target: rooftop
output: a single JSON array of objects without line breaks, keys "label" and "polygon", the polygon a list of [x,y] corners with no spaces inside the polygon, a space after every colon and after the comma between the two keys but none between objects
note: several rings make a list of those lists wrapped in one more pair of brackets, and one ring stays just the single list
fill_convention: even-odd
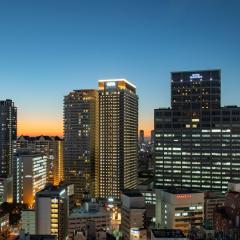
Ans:
[{"label": "rooftop", "polygon": [[18,236],[14,239],[17,240],[55,240],[58,238],[54,235],[34,235],[24,234],[26,235],[19,237],[21,236]]},{"label": "rooftop", "polygon": [[152,234],[153,232],[154,237],[159,238],[185,238],[185,236],[181,230],[175,229],[152,229]]},{"label": "rooftop", "polygon": [[108,217],[109,215],[109,213],[104,210],[106,209],[102,208],[101,208],[97,211],[90,211],[88,212],[81,208],[77,208],[72,210],[74,211],[69,215],[69,219],[81,218],[98,217]]},{"label": "rooftop", "polygon": [[167,192],[173,194],[192,194],[197,193],[201,193],[203,192],[192,189],[176,188],[167,188],[169,189],[165,189],[162,191]]},{"label": "rooftop", "polygon": [[63,185],[55,186],[51,184],[47,184],[45,188],[35,194],[42,197],[44,197],[55,196],[56,194],[56,196],[64,194],[66,190],[67,186],[68,185],[61,184]]},{"label": "rooftop", "polygon": [[134,190],[136,189],[132,190],[125,190],[121,193],[129,197],[143,197],[143,196],[139,190]]},{"label": "rooftop", "polygon": [[225,194],[221,192],[205,192],[204,195],[205,195],[205,199],[221,199],[219,198],[224,199],[225,199]]},{"label": "rooftop", "polygon": [[20,135],[22,136],[18,137],[18,141],[63,141],[63,139],[58,136],[44,136],[44,135],[32,137],[25,135]]},{"label": "rooftop", "polygon": [[135,88],[137,87],[128,81],[129,80],[123,79],[105,79],[103,80],[98,80],[98,82],[104,82],[102,83],[107,82],[122,82],[122,81],[126,83],[134,88]]},{"label": "rooftop", "polygon": [[215,71],[219,72],[217,71],[221,72],[221,69],[207,69],[205,70],[189,70],[177,71],[173,71],[170,73],[191,73],[200,72],[202,73],[207,72],[211,72]]}]

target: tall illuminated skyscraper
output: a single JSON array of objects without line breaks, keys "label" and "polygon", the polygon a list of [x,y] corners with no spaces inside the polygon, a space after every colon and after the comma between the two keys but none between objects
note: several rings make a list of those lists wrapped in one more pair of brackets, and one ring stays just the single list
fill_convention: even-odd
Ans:
[{"label": "tall illuminated skyscraper", "polygon": [[17,109],[14,105],[13,101],[8,99],[4,101],[0,101],[0,176],[4,177],[11,176],[12,172],[12,163],[13,159],[14,145],[16,144],[17,134]]},{"label": "tall illuminated skyscraper", "polygon": [[98,91],[96,90],[76,90],[69,93],[64,99],[64,177],[66,182],[69,183],[74,184],[74,189],[76,201],[80,201],[82,199],[84,191],[90,191],[94,196],[94,168],[95,162],[98,155]]},{"label": "tall illuminated skyscraper", "polygon": [[167,108],[155,109],[155,183],[156,187],[167,188],[172,186],[176,187],[191,188],[214,191],[226,191],[229,180],[239,181],[240,177],[239,173],[240,169],[240,108],[236,106],[231,106],[221,107],[221,74],[220,70],[207,70],[205,71],[175,72],[171,73],[171,108]]},{"label": "tall illuminated skyscraper", "polygon": [[99,80],[99,124],[100,130],[99,139],[99,160],[96,164],[96,195],[104,198],[111,197],[119,198],[121,190],[134,188],[137,183],[137,171],[138,137],[138,97],[136,94],[136,87],[125,79],[113,79],[109,80]]}]

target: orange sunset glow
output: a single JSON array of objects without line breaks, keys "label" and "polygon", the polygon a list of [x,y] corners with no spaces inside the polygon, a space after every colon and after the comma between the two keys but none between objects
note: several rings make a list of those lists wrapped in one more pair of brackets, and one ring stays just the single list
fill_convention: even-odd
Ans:
[{"label": "orange sunset glow", "polygon": [[144,130],[145,137],[151,137],[151,131],[152,131],[154,126],[153,125],[153,120],[145,119],[147,120],[144,120],[140,122],[139,123],[139,130]]},{"label": "orange sunset glow", "polygon": [[61,121],[57,122],[53,120],[47,120],[43,121],[39,120],[25,121],[20,121],[19,119],[18,124],[18,136],[23,135],[36,136],[41,135],[58,136],[62,136],[63,134],[63,126]]},{"label": "orange sunset glow", "polygon": [[[33,119],[23,120],[19,119],[18,122],[18,136],[22,135],[35,136],[43,135],[56,136],[63,136],[63,124],[61,120],[58,121],[54,119],[48,120],[50,119],[42,119],[36,120],[38,119]],[[153,125],[152,121],[148,121],[146,120],[139,123],[139,130],[142,129],[145,131],[145,137],[150,137],[151,135],[151,130],[153,129]]]}]

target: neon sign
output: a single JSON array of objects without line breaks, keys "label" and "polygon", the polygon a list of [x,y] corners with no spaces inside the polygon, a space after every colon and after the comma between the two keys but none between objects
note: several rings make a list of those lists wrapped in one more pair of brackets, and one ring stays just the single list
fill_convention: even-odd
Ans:
[{"label": "neon sign", "polygon": [[204,77],[198,73],[194,74],[193,73],[190,77],[190,79],[201,79]]},{"label": "neon sign", "polygon": [[188,199],[192,198],[192,195],[190,194],[177,194],[176,197],[178,199]]}]

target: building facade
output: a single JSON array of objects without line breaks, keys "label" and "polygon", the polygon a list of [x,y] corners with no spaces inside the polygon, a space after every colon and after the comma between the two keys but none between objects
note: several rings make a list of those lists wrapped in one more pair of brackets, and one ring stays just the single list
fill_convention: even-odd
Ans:
[{"label": "building facade", "polygon": [[175,240],[173,239],[180,240],[186,240],[190,239],[186,237],[181,230],[169,229],[152,229],[151,232],[151,240]]},{"label": "building facade", "polygon": [[173,72],[171,75],[171,108],[163,109],[155,109],[155,186],[164,188],[172,186],[223,192],[227,190],[227,185],[230,180],[240,180],[239,172],[240,168],[240,108],[236,106],[221,107],[221,74],[220,70],[208,70],[204,71],[180,72]]},{"label": "building facade", "polygon": [[21,232],[20,230],[20,234],[13,239],[16,240],[58,240],[57,237],[58,236],[50,235],[42,235],[34,234],[30,234],[22,230]]},{"label": "building facade", "polygon": [[[70,240],[74,240],[75,236],[81,233],[85,235],[87,240],[90,235],[91,235],[90,230],[91,226],[94,226],[93,233],[94,231],[94,238],[92,239],[106,239],[106,233],[107,232],[110,228],[110,214],[102,207],[98,207],[100,206],[96,203],[88,202],[83,204],[84,205],[80,208],[74,209],[69,216],[68,221],[68,239]],[[105,235],[105,238],[101,238],[97,233],[101,231],[105,233],[100,235]]]},{"label": "building facade", "polygon": [[97,90],[76,90],[68,94],[64,99],[64,173],[66,182],[75,184],[74,185],[76,201],[80,201],[83,197],[83,193],[86,191],[91,192],[94,196],[95,164],[98,154],[98,94]]},{"label": "building facade", "polygon": [[121,190],[134,188],[137,184],[137,169],[138,147],[138,97],[136,94],[136,87],[125,79],[114,79],[112,80],[99,80],[99,126],[100,130],[99,139],[99,159],[96,163],[96,195],[103,198],[113,197],[120,198],[120,192]]},{"label": "building facade", "polygon": [[8,177],[6,178],[0,178],[0,205],[4,202],[12,203],[13,201],[13,177]]},{"label": "building facade", "polygon": [[189,231],[193,226],[199,229],[203,225],[204,217],[204,193],[202,192],[191,191],[186,189],[174,189],[162,190],[156,189],[156,228],[176,229],[180,229],[186,236]]},{"label": "building facade", "polygon": [[4,101],[0,101],[0,177],[8,177],[12,175],[12,165],[14,150],[14,146],[16,145],[17,135],[17,109],[14,105],[13,101],[8,99]]},{"label": "building facade", "polygon": [[[140,232],[143,237],[145,230],[145,220],[146,208],[144,198],[142,194],[139,191],[135,190],[126,190],[128,191],[124,191],[121,195],[122,206],[121,207],[121,226],[120,228],[122,232],[123,238],[123,239],[127,240],[134,239],[140,239]],[[143,239],[147,239],[146,236],[145,238],[141,238]]]},{"label": "building facade", "polygon": [[44,188],[47,182],[47,157],[40,154],[34,154],[27,152],[23,153],[18,153],[14,156],[13,173],[13,198],[14,202],[19,203],[28,204],[29,207],[32,207],[35,201],[35,194]]},{"label": "building facade", "polygon": [[36,203],[35,207],[36,213],[36,234],[43,234],[56,235],[58,240],[62,240],[66,239],[67,233],[67,223],[69,212],[69,198],[73,193],[73,185],[61,185],[59,186],[49,185],[40,191],[36,193]]},{"label": "building facade", "polygon": [[54,184],[54,185],[58,185],[64,179],[63,176],[63,139],[57,136],[39,136],[33,137],[25,136],[21,135],[17,140],[17,150],[20,151],[29,151],[35,153],[39,153],[44,155],[47,156],[48,160],[47,165],[47,181]]},{"label": "building facade", "polygon": [[224,204],[223,206],[218,206],[214,209],[213,216],[213,227],[215,234],[216,239],[225,239],[226,237],[231,240],[238,239],[240,239],[240,182],[231,182],[229,185],[228,191],[226,194]]},{"label": "building facade", "polygon": [[22,222],[21,229],[22,229],[27,233],[32,234],[36,234],[36,217],[35,210],[33,209],[28,209],[26,210],[22,210],[21,213],[21,224]]},{"label": "building facade", "polygon": [[143,143],[144,144],[145,143],[144,130],[140,130],[139,133],[139,144],[141,147]]},{"label": "building facade", "polygon": [[10,231],[9,217],[9,213],[0,212],[0,239],[8,239]]},{"label": "building facade", "polygon": [[225,199],[225,194],[217,192],[205,192],[204,203],[204,226],[208,229],[212,229],[213,227],[213,214],[216,207],[221,207],[224,205]]}]

